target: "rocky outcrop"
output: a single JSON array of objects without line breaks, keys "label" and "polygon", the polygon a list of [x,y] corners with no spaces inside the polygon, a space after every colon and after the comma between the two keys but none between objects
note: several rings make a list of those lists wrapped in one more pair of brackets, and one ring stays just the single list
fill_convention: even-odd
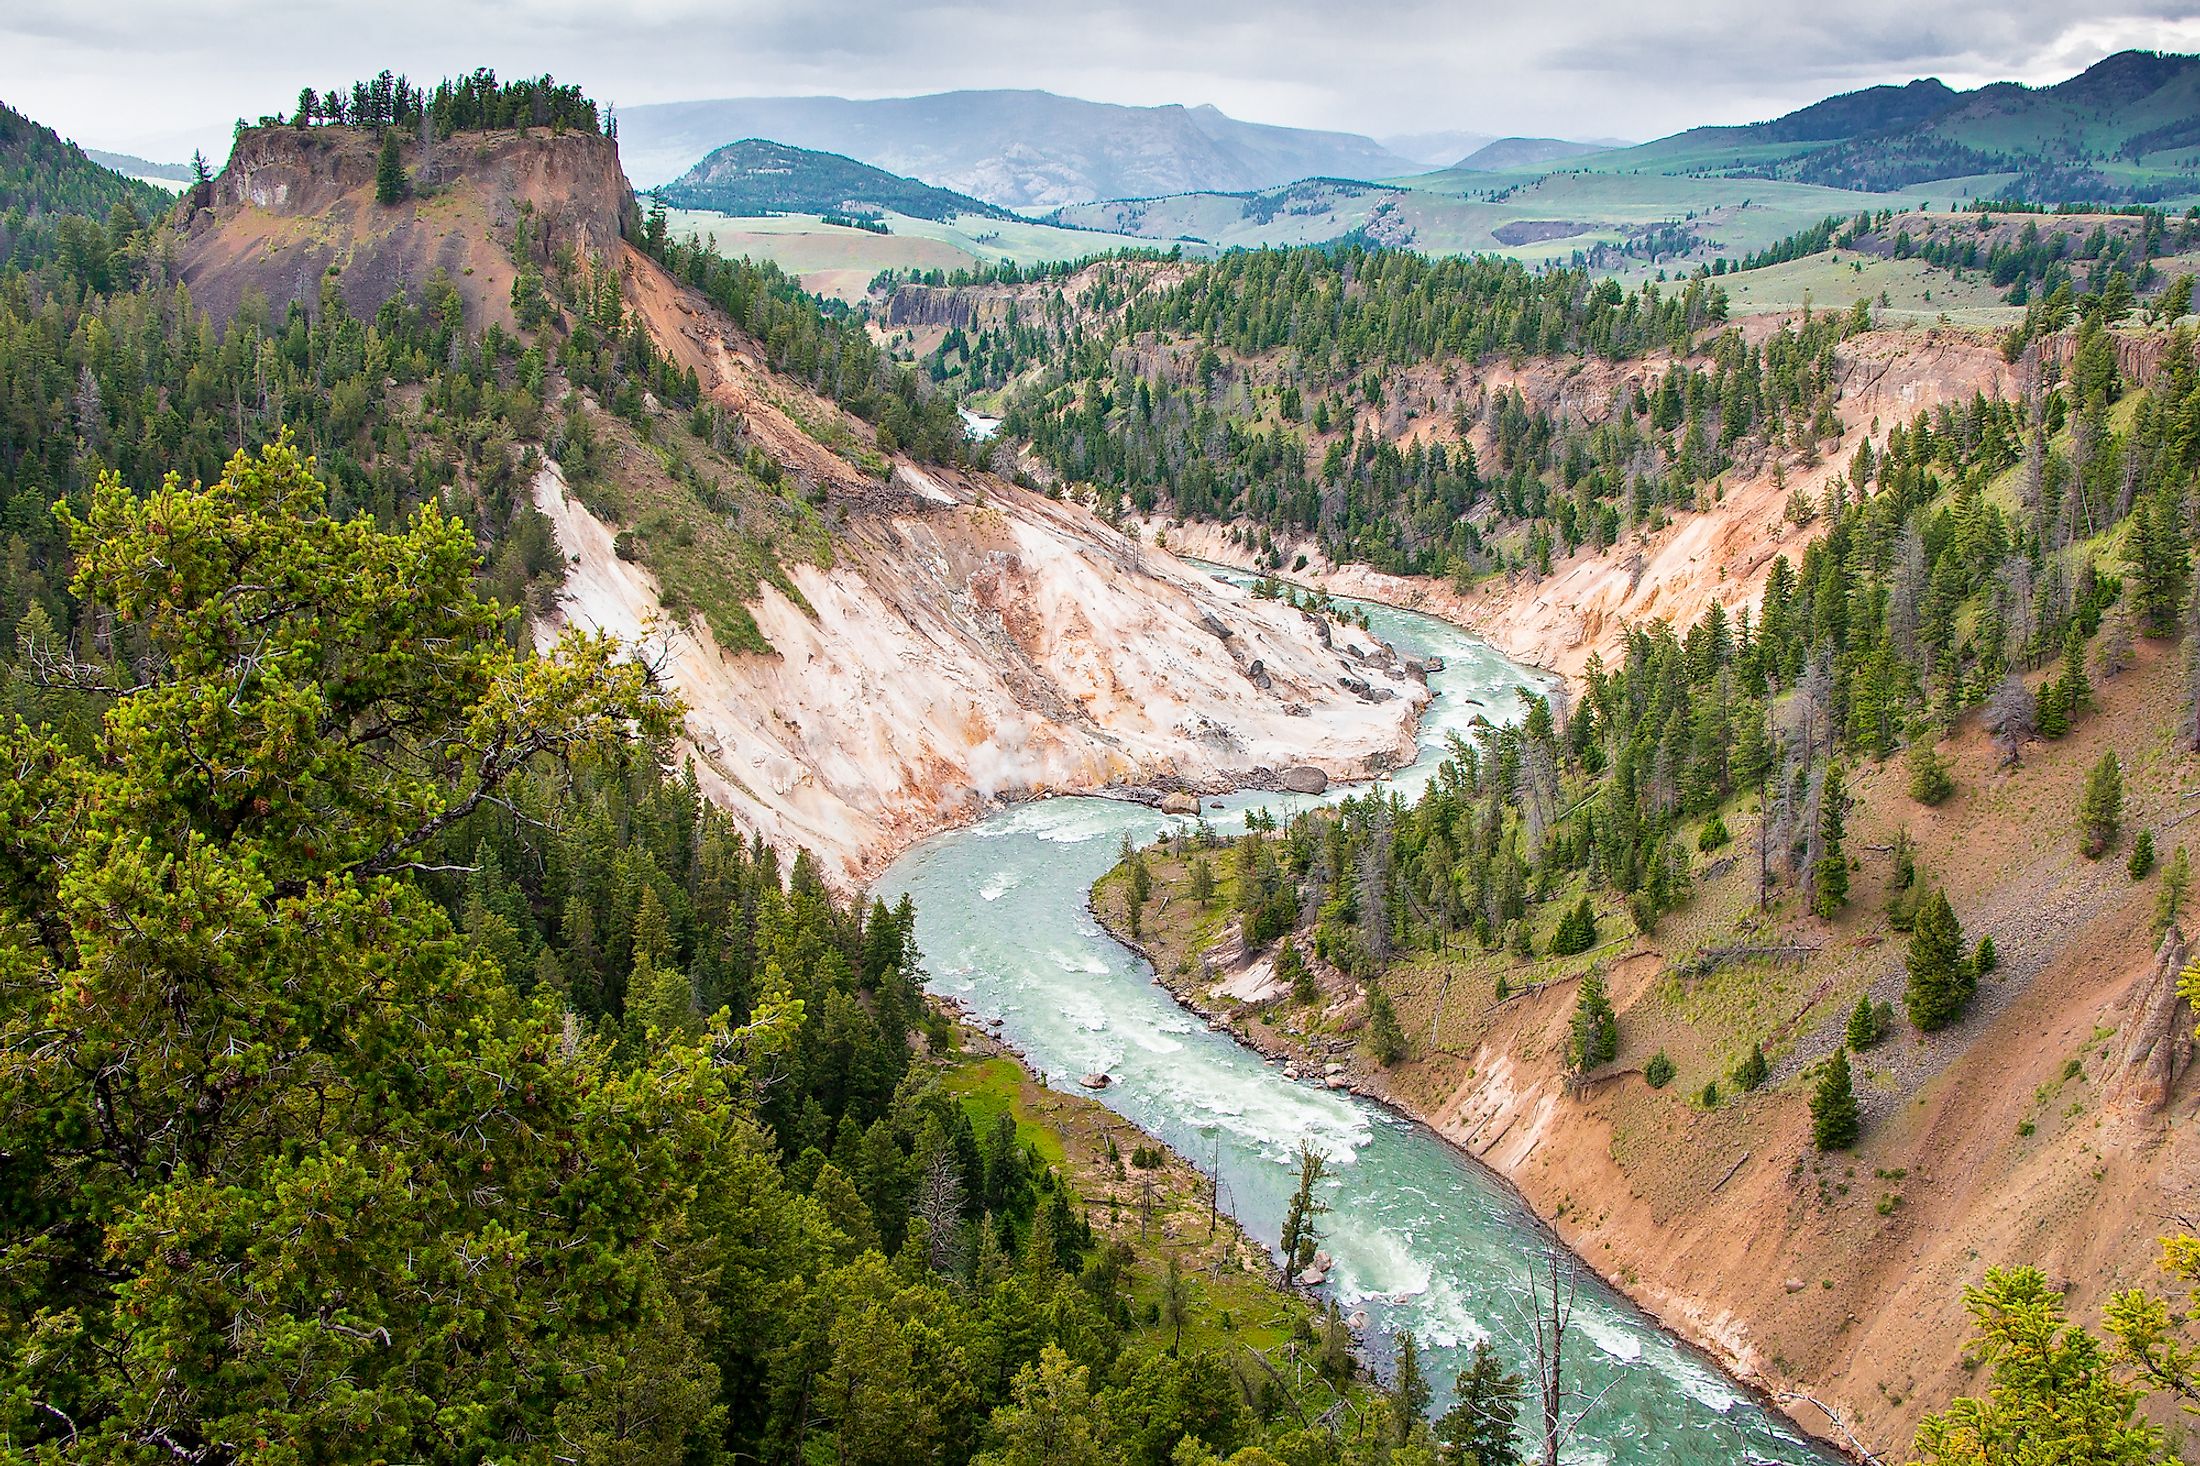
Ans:
[{"label": "rocky outcrop", "polygon": [[896,288],[883,307],[883,324],[890,330],[916,327],[969,328],[975,321],[972,295],[950,288],[905,284]]},{"label": "rocky outcrop", "polygon": [[2166,1108],[2176,1083],[2193,1059],[2195,1019],[2179,985],[2187,960],[2187,945],[2180,930],[2173,927],[2162,937],[2153,966],[2136,980],[2119,1005],[2124,1018],[2118,1033],[2117,1060],[2103,1092],[2108,1103],[2129,1113],[2156,1114]]},{"label": "rocky outcrop", "polygon": [[242,131],[205,207],[195,207],[188,195],[177,207],[185,242],[177,264],[198,305],[225,319],[250,292],[266,297],[277,318],[292,299],[316,308],[324,281],[333,268],[348,310],[365,318],[394,296],[415,292],[439,268],[460,291],[472,330],[492,320],[509,327],[515,252],[545,266],[563,250],[583,261],[615,256],[640,219],[613,140],[582,133],[460,133],[448,139],[406,142],[402,150],[413,196],[393,206],[377,202],[375,185],[380,140],[369,129],[262,127]]}]

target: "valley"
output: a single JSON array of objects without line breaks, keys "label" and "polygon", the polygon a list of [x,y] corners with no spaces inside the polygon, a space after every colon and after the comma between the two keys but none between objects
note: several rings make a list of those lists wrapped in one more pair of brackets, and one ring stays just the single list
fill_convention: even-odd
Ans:
[{"label": "valley", "polygon": [[2123,52],[2059,84],[1868,87],[1746,127],[1697,128],[1632,148],[1506,137],[1435,173],[1360,135],[1011,91],[610,106],[551,76],[372,77],[237,125],[227,158],[156,186],[0,110],[0,763],[0,1454],[29,1460],[502,1459],[1378,1466],[2178,1460],[2192,1375],[2194,1029],[2188,807],[2200,789],[2194,505],[2200,478],[2200,215],[2184,125],[2192,58]]}]

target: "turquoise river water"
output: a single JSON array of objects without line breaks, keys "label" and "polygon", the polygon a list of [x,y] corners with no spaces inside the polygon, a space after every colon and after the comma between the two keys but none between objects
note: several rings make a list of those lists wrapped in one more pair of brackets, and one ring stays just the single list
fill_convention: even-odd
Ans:
[{"label": "turquoise river water", "polygon": [[[1142,844],[1187,821],[1133,803],[1097,798],[1057,798],[1016,806],[912,849],[876,882],[879,893],[914,897],[928,986],[989,1020],[1054,1084],[1104,1070],[1114,1082],[1097,1097],[1122,1115],[1220,1173],[1222,1202],[1252,1236],[1273,1248],[1294,1183],[1299,1142],[1310,1139],[1330,1157],[1322,1244],[1335,1260],[1327,1287],[1348,1312],[1364,1310],[1370,1347],[1383,1354],[1393,1330],[1413,1330],[1443,1409],[1451,1380],[1478,1338],[1488,1337],[1526,1375],[1522,1302],[1529,1269],[1555,1244],[1509,1187],[1431,1133],[1370,1102],[1296,1080],[1179,1007],[1141,958],[1105,934],[1086,907],[1089,884],[1113,864],[1124,835]],[[1822,1465],[1830,1459],[1699,1354],[1678,1343],[1584,1267],[1565,1373],[1584,1399],[1602,1393],[1564,1455],[1582,1466],[1694,1466],[1757,1461]],[[1425,616],[1368,605],[1373,630],[1404,653],[1444,657],[1421,728],[1419,758],[1392,783],[1410,801],[1435,772],[1451,732],[1466,733],[1477,713],[1499,721],[1519,715],[1518,687],[1548,682],[1460,630]],[[1322,802],[1319,797],[1251,793],[1226,799],[1207,818],[1227,833],[1255,806],[1283,813]]]}]

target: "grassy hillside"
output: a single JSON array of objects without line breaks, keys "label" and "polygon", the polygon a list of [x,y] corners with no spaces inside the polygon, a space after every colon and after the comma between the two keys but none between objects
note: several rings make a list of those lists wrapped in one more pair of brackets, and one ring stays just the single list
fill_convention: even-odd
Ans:
[{"label": "grassy hillside", "polygon": [[752,138],[717,149],[657,194],[669,206],[743,216],[795,213],[870,217],[889,212],[938,222],[968,216],[980,219],[1014,219],[1008,211],[953,191],[936,188],[840,156]]},{"label": "grassy hillside", "polygon": [[1027,265],[1078,260],[1120,249],[1149,247],[1143,240],[1007,217],[928,219],[887,212],[874,220],[885,232],[811,215],[738,217],[707,210],[674,209],[668,212],[668,226],[673,236],[713,240],[725,255],[768,261],[800,280],[805,290],[851,302],[860,301],[882,271],[954,273],[1004,263]]},{"label": "grassy hillside", "polygon": [[2009,197],[2041,202],[2186,203],[2200,194],[2200,57],[2124,51],[2064,82],[2038,89],[2003,82],[1969,93],[1953,93],[1936,81],[1877,88],[1836,98],[1752,127],[1699,128],[1633,148],[1599,154],[1571,166],[1602,172],[1653,172],[1775,179],[1863,191],[1923,191],[1932,198]]}]

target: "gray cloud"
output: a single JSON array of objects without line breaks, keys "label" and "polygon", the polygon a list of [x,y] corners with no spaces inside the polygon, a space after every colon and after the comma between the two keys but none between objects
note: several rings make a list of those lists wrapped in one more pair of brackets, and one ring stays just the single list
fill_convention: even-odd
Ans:
[{"label": "gray cloud", "polygon": [[230,117],[283,108],[301,85],[325,86],[386,65],[425,79],[488,63],[508,73],[552,71],[620,104],[746,94],[829,93],[874,97],[966,87],[1033,87],[1127,103],[1211,102],[1248,119],[1384,133],[1431,129],[1649,137],[1700,122],[1751,121],[1847,88],[1934,74],[1958,86],[2001,78],[2053,81],[2122,46],[2200,47],[2192,0],[1846,0],[1700,0],[1663,8],[1630,0],[1578,0],[1564,7],[1433,0],[1023,0],[1015,5],[939,0],[390,0],[369,6],[321,0],[12,0],[0,15],[0,97],[83,142],[177,157],[197,144],[219,154]]}]

